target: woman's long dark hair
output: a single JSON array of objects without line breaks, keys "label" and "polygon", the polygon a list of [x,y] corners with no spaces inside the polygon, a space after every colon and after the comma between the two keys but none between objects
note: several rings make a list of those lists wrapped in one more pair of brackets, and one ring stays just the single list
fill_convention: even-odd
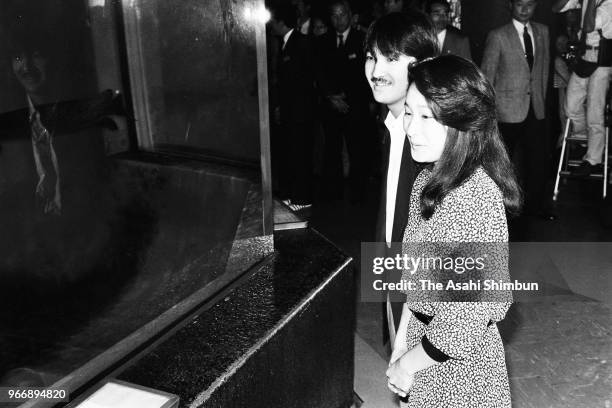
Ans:
[{"label": "woman's long dark hair", "polygon": [[421,198],[421,215],[428,220],[433,215],[435,208],[448,193],[459,186],[481,166],[502,191],[505,208],[512,215],[517,214],[521,206],[521,193],[512,165],[498,131],[496,116],[495,94],[490,84],[482,73],[472,62],[454,55],[445,55],[417,63],[410,67],[409,72],[410,81],[425,98],[436,120],[449,128],[443,153],[434,167],[431,179],[423,190]]}]

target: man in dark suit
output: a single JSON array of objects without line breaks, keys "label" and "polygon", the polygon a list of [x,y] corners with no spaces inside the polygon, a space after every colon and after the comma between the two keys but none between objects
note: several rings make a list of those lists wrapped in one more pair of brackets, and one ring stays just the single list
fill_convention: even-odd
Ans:
[{"label": "man in dark suit", "polygon": [[[408,10],[401,13],[390,13],[376,20],[370,27],[366,40],[366,52],[365,73],[375,100],[386,106],[388,112],[384,121],[386,132],[383,142],[383,178],[380,204],[377,222],[376,242],[401,242],[408,218],[411,191],[416,174],[416,166],[412,159],[410,149],[403,126],[404,105],[408,87],[408,64],[434,56],[439,52],[433,27],[425,15],[417,11]],[[388,299],[384,309],[384,321],[386,328],[383,332],[383,339],[393,341],[395,330],[401,316],[402,302],[392,302]]]},{"label": "man in dark suit", "polygon": [[279,193],[288,205],[295,211],[306,209],[312,205],[312,175],[313,123],[315,104],[314,77],[312,66],[312,53],[310,41],[306,35],[302,34],[296,29],[297,9],[293,5],[283,4],[274,9],[270,25],[274,34],[280,37],[281,43],[277,72],[278,81],[277,86],[278,104],[276,108],[280,125],[280,130],[273,140],[275,156],[272,158],[278,163],[275,176],[279,177]]},{"label": "man in dark suit", "polygon": [[469,41],[467,37],[462,35],[460,31],[450,25],[450,4],[445,0],[428,0],[425,6],[425,11],[430,17],[433,23],[437,33],[438,43],[441,50],[441,54],[453,54],[471,60],[471,53]]},{"label": "man in dark suit", "polygon": [[352,201],[360,201],[364,199],[364,189],[367,173],[367,154],[373,144],[374,137],[372,132],[373,124],[369,109],[371,97],[367,82],[363,75],[364,53],[363,49],[364,33],[352,28],[352,11],[346,0],[334,0],[330,6],[330,19],[332,27],[318,42],[317,68],[317,80],[322,98],[323,125],[325,133],[324,173],[325,193],[341,198],[343,189],[343,174],[342,157],[343,143],[346,144],[350,164],[349,183]]},{"label": "man in dark suit", "polygon": [[7,58],[16,80],[24,91],[14,103],[27,107],[0,114],[0,230],[4,231],[0,238],[0,268],[19,270],[24,267],[37,272],[58,270],[61,265],[71,268],[79,264],[76,259],[87,259],[86,251],[93,250],[98,239],[106,239],[97,231],[106,231],[106,204],[110,197],[107,188],[107,163],[102,135],[94,128],[104,126],[113,128],[114,124],[107,116],[121,113],[119,93],[107,91],[88,99],[65,101],[54,87],[57,83],[57,63],[48,31],[41,29],[39,22],[20,22],[10,29],[10,48]]},{"label": "man in dark suit", "polygon": [[511,0],[512,22],[490,32],[486,42],[481,68],[496,90],[499,127],[510,156],[521,180],[525,193],[525,213],[551,220],[555,218],[548,205],[550,201],[546,187],[550,161],[547,136],[544,122],[546,109],[545,100],[549,71],[549,34],[547,26],[531,21],[538,0]]},{"label": "man in dark suit", "polygon": [[[61,89],[57,89],[59,62],[54,54],[49,33],[35,21],[17,22],[10,30],[10,65],[16,80],[24,91],[22,98],[25,108],[0,115],[0,146],[7,148],[5,152],[0,151],[3,163],[11,177],[2,179],[8,185],[27,185],[27,189],[37,201],[42,213],[49,215],[59,215],[78,210],[81,205],[77,204],[104,169],[106,159],[102,135],[97,132],[89,132],[75,136],[79,132],[101,126],[113,127],[114,123],[107,117],[121,110],[119,94],[112,91],[107,91],[88,99],[65,101]],[[8,150],[14,150],[14,154],[7,154]],[[11,172],[15,168],[20,168],[18,172]]]}]

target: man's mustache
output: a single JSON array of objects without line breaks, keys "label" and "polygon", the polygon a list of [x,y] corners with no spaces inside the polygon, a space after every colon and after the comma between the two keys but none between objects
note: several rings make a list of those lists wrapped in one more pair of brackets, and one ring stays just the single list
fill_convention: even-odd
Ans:
[{"label": "man's mustache", "polygon": [[376,83],[374,84],[383,83],[389,83],[391,82],[383,78],[375,77],[371,77],[371,82]]},{"label": "man's mustache", "polygon": [[40,70],[36,69],[23,69],[18,71],[18,75],[22,77],[26,77],[35,79],[40,78],[41,74]]}]

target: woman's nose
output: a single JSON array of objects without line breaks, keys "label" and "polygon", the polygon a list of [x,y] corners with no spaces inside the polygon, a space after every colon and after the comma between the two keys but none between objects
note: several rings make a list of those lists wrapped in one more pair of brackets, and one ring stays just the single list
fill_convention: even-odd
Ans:
[{"label": "woman's nose", "polygon": [[414,137],[418,132],[418,121],[413,118],[412,116],[406,115],[404,117],[404,129],[408,137]]}]

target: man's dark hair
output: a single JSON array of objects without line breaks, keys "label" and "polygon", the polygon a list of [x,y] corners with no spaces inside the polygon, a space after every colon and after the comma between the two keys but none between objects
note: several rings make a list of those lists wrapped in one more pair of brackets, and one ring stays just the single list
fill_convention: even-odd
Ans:
[{"label": "man's dark hair", "polygon": [[271,17],[275,20],[284,23],[288,28],[292,29],[296,27],[298,17],[298,13],[297,9],[294,5],[286,3],[280,3],[272,8],[271,13]]},{"label": "man's dark hair", "polygon": [[443,5],[445,8],[447,13],[449,13],[451,9],[449,3],[445,0],[427,0],[425,4],[425,8],[424,9],[427,14],[431,13],[431,11],[434,5]]},{"label": "man's dark hair", "polygon": [[429,57],[433,57],[439,53],[439,48],[436,34],[432,24],[428,17],[421,12],[414,10],[407,10],[400,13],[398,12],[390,13],[374,21],[368,30],[365,42],[365,50],[373,54],[377,50],[383,55],[388,57],[402,54],[414,57],[419,60]]},{"label": "man's dark hair", "polygon": [[411,82],[424,97],[437,121],[448,127],[447,139],[442,155],[435,166],[430,180],[423,190],[420,201],[421,213],[428,220],[433,214],[436,207],[446,195],[459,186],[481,166],[501,190],[506,210],[512,214],[518,213],[521,203],[521,193],[507,152],[498,130],[496,118],[496,103],[494,90],[484,75],[472,62],[454,55],[444,55],[415,64],[408,69]]},{"label": "man's dark hair", "polygon": [[353,13],[353,8],[351,4],[348,0],[332,0],[329,4],[328,6],[328,10],[331,11],[333,7],[337,5],[341,5],[346,8],[346,9],[349,13]]}]

